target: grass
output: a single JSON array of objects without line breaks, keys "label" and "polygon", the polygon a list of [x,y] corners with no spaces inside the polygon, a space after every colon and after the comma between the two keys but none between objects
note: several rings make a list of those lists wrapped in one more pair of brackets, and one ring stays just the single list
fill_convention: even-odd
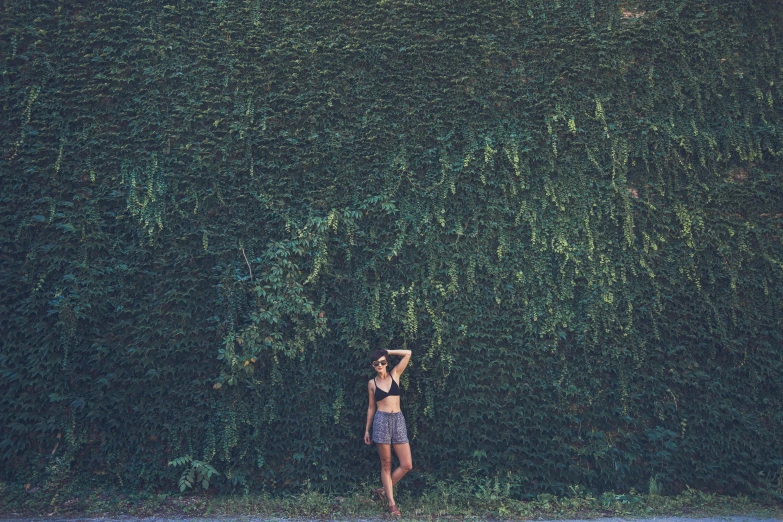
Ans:
[{"label": "grass", "polygon": [[[250,515],[274,518],[361,519],[386,517],[385,511],[380,502],[372,497],[372,486],[366,484],[350,495],[341,496],[312,492],[286,496],[274,496],[263,493],[216,495],[208,491],[188,494],[152,493],[135,493],[104,487],[76,491],[75,487],[65,487],[59,493],[20,485],[0,484],[0,517],[50,516],[106,516],[129,515],[138,517],[155,516],[235,516]],[[494,490],[467,492],[462,488],[440,484],[415,498],[401,490],[396,499],[405,519],[432,520],[461,520],[469,518],[516,520],[619,517],[629,518],[675,516],[701,517],[742,515],[763,518],[783,518],[783,502],[779,499],[756,499],[745,496],[718,495],[689,489],[675,496],[640,494],[632,490],[627,493],[608,492],[595,497],[574,486],[569,496],[559,497],[543,494],[530,501],[513,500]]]}]

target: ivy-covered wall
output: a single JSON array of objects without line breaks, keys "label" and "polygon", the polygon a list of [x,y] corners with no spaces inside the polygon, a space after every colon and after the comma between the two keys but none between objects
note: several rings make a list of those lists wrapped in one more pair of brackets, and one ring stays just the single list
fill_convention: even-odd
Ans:
[{"label": "ivy-covered wall", "polygon": [[124,486],[175,487],[179,472],[166,462],[189,454],[216,467],[218,487],[344,490],[378,478],[377,454],[362,442],[370,370],[366,356],[374,348],[410,348],[415,358],[401,381],[416,470],[404,482],[421,487],[440,479],[499,480],[520,498],[581,484],[595,490],[645,490],[651,476],[668,492],[687,486],[725,492],[751,491],[783,469],[783,241],[783,4],[776,0],[459,0],[3,0],[0,14],[0,184],[0,480],[43,480],[55,473],[94,473]]}]

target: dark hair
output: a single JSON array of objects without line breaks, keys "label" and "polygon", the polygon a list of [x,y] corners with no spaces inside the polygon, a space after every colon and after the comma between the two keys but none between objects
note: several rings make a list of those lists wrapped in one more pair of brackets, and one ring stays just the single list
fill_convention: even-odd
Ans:
[{"label": "dark hair", "polygon": [[370,355],[370,364],[375,361],[382,357],[386,357],[388,362],[388,351],[386,350],[380,349],[373,351]]}]

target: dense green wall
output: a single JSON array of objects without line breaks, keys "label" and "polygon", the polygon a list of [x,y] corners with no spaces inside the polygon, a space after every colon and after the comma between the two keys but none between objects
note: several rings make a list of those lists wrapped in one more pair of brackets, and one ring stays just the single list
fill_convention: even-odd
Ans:
[{"label": "dense green wall", "polygon": [[366,410],[367,354],[373,347],[410,348],[415,357],[401,384],[416,468],[405,487],[444,479],[497,480],[519,498],[581,484],[593,489],[644,489],[652,476],[669,492],[688,486],[720,491],[751,491],[783,469],[783,311],[783,139],[783,4],[778,1],[426,0],[259,0],[75,1],[3,0],[1,13],[0,226],[0,479],[30,482],[90,472],[125,485],[174,487],[180,472],[166,463],[185,454],[209,462],[221,473],[216,486],[299,490],[302,486],[343,491],[365,480],[377,481],[377,455],[361,441]]}]

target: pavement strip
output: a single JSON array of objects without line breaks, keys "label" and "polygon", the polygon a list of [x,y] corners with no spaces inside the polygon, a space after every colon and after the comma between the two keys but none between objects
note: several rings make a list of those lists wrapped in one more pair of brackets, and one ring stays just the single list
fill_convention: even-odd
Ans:
[{"label": "pavement strip", "polygon": [[[322,522],[329,519],[291,518],[282,518],[249,516],[224,515],[209,517],[185,517],[181,516],[169,517],[93,517],[89,518],[81,517],[40,517],[36,518],[14,517],[0,517],[0,522],[113,522]],[[783,519],[779,518],[762,518],[739,516],[727,516],[723,517],[701,517],[697,518],[683,517],[611,518],[575,519],[533,519],[530,521],[541,522],[777,522]],[[388,521],[389,517],[379,517],[377,518],[337,518],[331,519],[342,522],[373,522]],[[465,517],[465,520],[480,522],[490,520],[477,517]],[[406,520],[415,520],[415,518],[402,517]],[[497,518],[492,521],[497,522]],[[423,520],[432,520],[428,518]]]}]

